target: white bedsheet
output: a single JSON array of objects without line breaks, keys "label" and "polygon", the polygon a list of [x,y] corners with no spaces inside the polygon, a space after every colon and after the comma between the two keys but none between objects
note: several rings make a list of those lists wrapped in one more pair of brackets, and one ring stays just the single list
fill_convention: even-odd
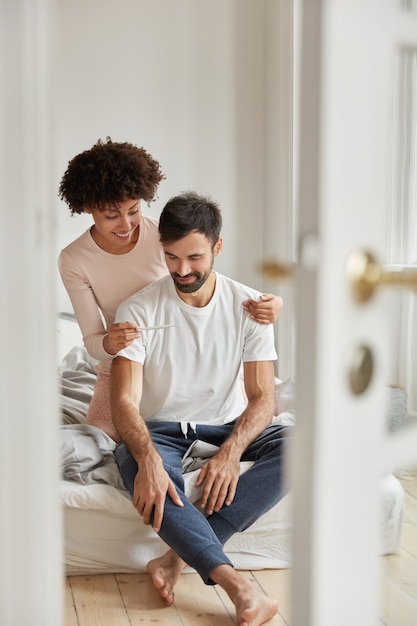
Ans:
[{"label": "white bedsheet", "polygon": [[[148,561],[164,553],[167,547],[151,528],[145,525],[126,494],[109,485],[102,484],[80,485],[70,481],[62,481],[61,495],[64,506],[65,538],[65,564],[67,573],[74,574],[108,572],[144,572]],[[288,495],[280,502],[279,506],[265,514],[249,529],[243,533],[237,533],[226,545],[226,552],[238,569],[286,568],[290,566],[291,542],[290,513],[290,496]],[[186,474],[186,492],[193,498],[193,485],[197,471]]]},{"label": "white bedsheet", "polygon": [[[150,559],[163,553],[167,548],[156,534],[143,522],[131,503],[129,494],[124,487],[112,452],[115,447],[114,442],[98,428],[84,424],[71,424],[62,427],[62,447],[61,456],[64,476],[73,480],[63,480],[61,493],[64,504],[66,568],[68,572],[95,571],[145,571],[146,564]],[[285,498],[279,505],[265,515],[248,531],[235,535],[226,546],[228,553],[237,567],[257,569],[265,567],[288,567],[290,550],[290,498]],[[196,440],[185,455],[183,464],[186,495],[192,503],[197,503],[202,489],[195,487],[195,481],[204,458],[214,453],[214,447]],[[243,473],[251,466],[252,462],[241,462],[240,468]]]},{"label": "white bedsheet", "polygon": [[[64,510],[65,538],[65,566],[67,574],[87,574],[111,572],[144,572],[148,561],[162,554],[167,548],[149,526],[145,526],[131,503],[127,493],[106,484],[81,485],[71,481],[61,481],[61,494]],[[226,552],[237,569],[287,568],[291,566],[291,492],[270,511],[244,532],[235,534],[225,546]],[[399,549],[403,506],[403,489],[396,477],[390,474],[381,483],[380,554],[398,553]],[[185,475],[187,493],[193,500],[193,484],[198,470]],[[354,537],[350,537],[352,544],[354,550]]]}]

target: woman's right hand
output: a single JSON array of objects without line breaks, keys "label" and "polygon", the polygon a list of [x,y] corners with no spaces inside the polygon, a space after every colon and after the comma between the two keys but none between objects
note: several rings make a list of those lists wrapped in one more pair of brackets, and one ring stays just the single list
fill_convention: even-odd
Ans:
[{"label": "woman's right hand", "polygon": [[108,354],[115,355],[116,353],[130,345],[134,340],[140,337],[141,333],[137,326],[130,322],[125,322],[121,323],[114,323],[111,327],[107,335],[104,336],[103,343],[104,348]]}]

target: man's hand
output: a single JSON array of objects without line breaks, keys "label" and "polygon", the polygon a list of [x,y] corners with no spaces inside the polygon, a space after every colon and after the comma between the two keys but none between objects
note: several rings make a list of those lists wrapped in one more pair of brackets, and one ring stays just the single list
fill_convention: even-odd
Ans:
[{"label": "man's hand", "polygon": [[164,468],[160,458],[151,459],[147,456],[146,460],[141,460],[139,470],[135,477],[134,490],[132,500],[133,505],[142,517],[145,524],[151,524],[153,512],[153,521],[152,526],[154,531],[158,532],[161,527],[163,516],[166,497],[168,495],[176,506],[182,507],[183,504],[173,482]]},{"label": "man's hand", "polygon": [[220,451],[205,463],[198,476],[196,482],[196,487],[203,486],[200,502],[201,507],[206,508],[207,515],[211,515],[214,512],[218,512],[224,505],[229,506],[233,501],[236,491],[240,471],[239,460],[227,458]]}]

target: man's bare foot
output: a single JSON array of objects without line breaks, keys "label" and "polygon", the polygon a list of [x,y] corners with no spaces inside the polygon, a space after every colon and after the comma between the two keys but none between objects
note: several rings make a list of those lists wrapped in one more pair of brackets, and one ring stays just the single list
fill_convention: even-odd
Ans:
[{"label": "man's bare foot", "polygon": [[277,601],[255,591],[251,583],[247,581],[251,587],[251,590],[242,590],[237,594],[235,602],[236,614],[237,619],[236,624],[239,626],[259,626],[269,621],[279,611],[279,605]]},{"label": "man's bare foot", "polygon": [[174,551],[170,550],[161,557],[152,560],[148,563],[146,568],[148,573],[152,580],[153,585],[160,595],[163,601],[167,606],[171,606],[175,600],[174,587],[178,579],[186,564]]},{"label": "man's bare foot", "polygon": [[268,597],[256,590],[252,583],[239,574],[231,567],[227,565],[221,565],[211,573],[212,580],[218,583],[227,592],[235,607],[236,611],[236,626],[260,626],[270,620],[279,611],[279,605],[277,601]]}]

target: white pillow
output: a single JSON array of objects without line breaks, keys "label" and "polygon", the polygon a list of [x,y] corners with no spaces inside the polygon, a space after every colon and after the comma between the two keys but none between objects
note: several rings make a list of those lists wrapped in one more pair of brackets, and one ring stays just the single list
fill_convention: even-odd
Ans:
[{"label": "white pillow", "polygon": [[73,313],[58,313],[56,322],[57,338],[56,344],[57,354],[57,365],[59,366],[62,362],[64,358],[74,346],[82,346],[83,344],[82,335],[77,321]]},{"label": "white pillow", "polygon": [[275,386],[275,409],[274,414],[277,416],[284,412],[291,411],[295,410],[295,390],[296,392],[295,378],[289,378],[279,383],[277,379]]}]

